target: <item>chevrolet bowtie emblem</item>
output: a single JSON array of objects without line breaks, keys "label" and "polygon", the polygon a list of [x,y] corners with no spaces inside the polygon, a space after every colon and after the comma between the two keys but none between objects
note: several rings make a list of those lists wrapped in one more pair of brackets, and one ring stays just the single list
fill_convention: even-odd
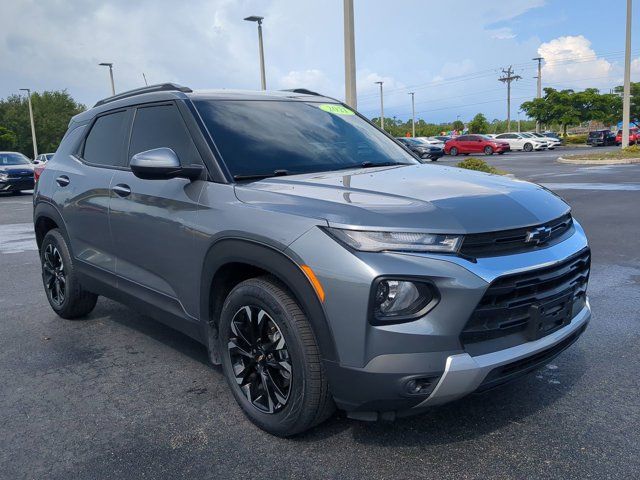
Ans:
[{"label": "chevrolet bowtie emblem", "polygon": [[525,242],[529,243],[542,244],[548,241],[551,235],[551,228],[547,227],[539,227],[534,229],[527,232]]}]

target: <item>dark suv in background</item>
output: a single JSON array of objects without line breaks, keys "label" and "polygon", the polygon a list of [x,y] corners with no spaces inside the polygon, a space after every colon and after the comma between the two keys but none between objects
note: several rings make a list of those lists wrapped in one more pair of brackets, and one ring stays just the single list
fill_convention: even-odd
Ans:
[{"label": "dark suv in background", "polygon": [[598,130],[589,132],[586,143],[592,146],[608,146],[616,144],[616,137],[615,133],[610,130],[607,129],[603,130]]},{"label": "dark suv in background", "polygon": [[564,201],[541,186],[494,175],[420,162],[403,147],[356,112],[336,100],[306,91],[242,92],[228,90],[196,92],[170,83],[119,94],[74,117],[56,154],[41,170],[34,196],[34,220],[45,292],[52,309],[64,319],[88,316],[100,294],[130,305],[206,345],[212,362],[219,364],[239,405],[255,424],[276,435],[290,436],[324,421],[337,406],[358,420],[393,419],[494,387],[539,367],[573,343],[588,326],[590,309],[586,294],[591,256],[585,233]]}]

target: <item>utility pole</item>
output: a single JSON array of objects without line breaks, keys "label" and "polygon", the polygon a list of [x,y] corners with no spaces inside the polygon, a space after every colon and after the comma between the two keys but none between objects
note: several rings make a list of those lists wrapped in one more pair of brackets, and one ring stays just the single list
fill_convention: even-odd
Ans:
[{"label": "utility pole", "polygon": [[623,88],[623,111],[622,130],[621,147],[624,148],[629,145],[630,111],[630,76],[631,54],[631,26],[632,4],[632,0],[627,0],[626,36],[625,57],[624,85]]},{"label": "utility pole", "polygon": [[104,62],[99,64],[99,66],[105,66],[109,68],[110,80],[111,86],[112,96],[115,95],[114,77],[113,74],[113,63],[110,63]]},{"label": "utility pole", "polygon": [[[542,65],[541,63],[543,59],[543,57],[535,57],[537,58],[533,58],[533,60],[538,62],[538,73],[536,77],[537,81],[537,99],[541,98],[542,94]],[[540,122],[536,120],[536,132],[540,134]]]},{"label": "utility pole", "polygon": [[357,106],[356,79],[355,44],[354,35],[354,11],[353,0],[344,0],[344,45],[345,67],[345,103],[355,110]]},{"label": "utility pole", "polygon": [[409,95],[411,95],[412,109],[412,137],[416,137],[415,130],[415,104],[414,100],[415,92],[409,92]]},{"label": "utility pole", "polygon": [[28,106],[29,111],[31,128],[33,148],[34,160],[37,158],[38,154],[36,136],[35,128],[34,119],[31,100],[31,94],[30,89],[26,88],[22,88],[19,90],[27,92]]},{"label": "utility pole", "polygon": [[260,63],[261,85],[261,90],[266,90],[266,78],[264,56],[263,40],[262,27],[262,22],[264,19],[264,17],[258,16],[250,16],[243,19],[246,21],[257,22],[258,26],[258,33],[259,51]]},{"label": "utility pole", "polygon": [[376,84],[379,84],[380,90],[380,121],[381,129],[385,130],[384,129],[384,115],[383,94],[383,81],[377,81]]},{"label": "utility pole", "polygon": [[515,76],[511,65],[506,70],[502,69],[504,76],[498,79],[500,81],[507,84],[507,131],[511,130],[510,104],[511,96],[511,82],[516,81],[522,78],[520,75],[516,75]]}]

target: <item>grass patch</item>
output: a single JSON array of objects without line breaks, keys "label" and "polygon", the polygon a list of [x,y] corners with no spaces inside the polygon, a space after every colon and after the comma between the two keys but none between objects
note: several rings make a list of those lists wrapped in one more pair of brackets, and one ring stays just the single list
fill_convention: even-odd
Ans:
[{"label": "grass patch", "polygon": [[587,135],[585,134],[580,134],[576,135],[573,135],[567,136],[563,138],[565,144],[569,144],[573,145],[578,144],[586,144],[587,139]]},{"label": "grass patch", "polygon": [[[602,152],[584,153],[563,156],[564,158],[572,160],[607,160],[630,159],[640,158],[640,145],[633,145],[623,149],[612,151]],[[597,150],[597,147],[593,148]]]},{"label": "grass patch", "polygon": [[479,171],[492,174],[503,175],[507,173],[488,164],[484,160],[474,157],[470,157],[456,164],[457,167],[466,169]]}]

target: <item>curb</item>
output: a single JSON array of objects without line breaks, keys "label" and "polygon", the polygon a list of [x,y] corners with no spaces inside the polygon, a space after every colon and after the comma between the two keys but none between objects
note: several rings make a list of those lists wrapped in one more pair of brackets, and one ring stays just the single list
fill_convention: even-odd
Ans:
[{"label": "curb", "polygon": [[610,165],[631,164],[635,164],[640,163],[640,158],[609,159],[591,159],[587,160],[566,158],[562,157],[558,157],[557,161],[561,163],[573,164],[590,165]]}]

